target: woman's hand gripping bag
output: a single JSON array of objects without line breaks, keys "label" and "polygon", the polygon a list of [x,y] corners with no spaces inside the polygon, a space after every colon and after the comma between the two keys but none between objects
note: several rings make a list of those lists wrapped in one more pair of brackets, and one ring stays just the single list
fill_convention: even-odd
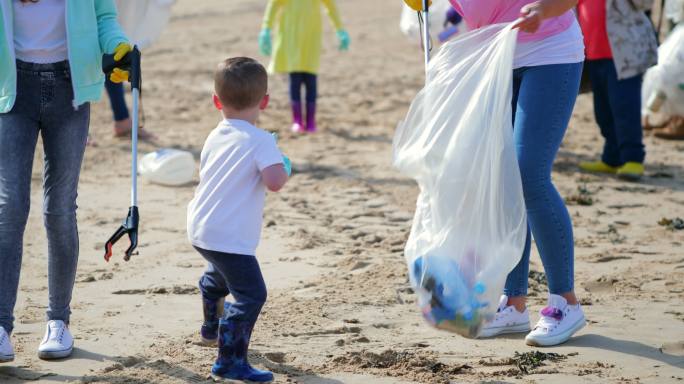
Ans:
[{"label": "woman's hand gripping bag", "polygon": [[512,85],[513,63],[517,32],[508,25],[495,25],[473,31],[444,45],[429,64],[426,85],[415,98],[405,119],[398,127],[393,144],[395,166],[404,174],[416,180],[420,188],[412,229],[405,250],[410,280],[418,295],[418,303],[427,321],[434,326],[471,338],[477,336],[483,323],[494,316],[507,275],[521,259],[527,233],[526,213],[519,169],[513,139],[512,116]]}]

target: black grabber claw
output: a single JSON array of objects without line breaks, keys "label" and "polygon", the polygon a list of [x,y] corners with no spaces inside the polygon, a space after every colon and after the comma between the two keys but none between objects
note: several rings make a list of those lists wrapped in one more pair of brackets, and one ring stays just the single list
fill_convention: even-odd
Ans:
[{"label": "black grabber claw", "polygon": [[112,249],[115,243],[127,234],[131,243],[125,253],[124,260],[129,261],[131,256],[135,254],[134,252],[138,244],[138,230],[139,218],[138,207],[134,206],[129,209],[128,215],[121,226],[110,238],[105,245],[105,261],[109,262],[110,259],[113,253]]}]

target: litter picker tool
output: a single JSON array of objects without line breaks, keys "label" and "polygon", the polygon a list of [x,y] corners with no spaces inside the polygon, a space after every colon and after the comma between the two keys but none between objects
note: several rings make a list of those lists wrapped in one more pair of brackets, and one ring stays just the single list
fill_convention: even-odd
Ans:
[{"label": "litter picker tool", "polygon": [[418,15],[419,22],[421,29],[422,44],[424,53],[424,61],[426,77],[427,80],[427,71],[430,58],[430,52],[432,47],[429,29],[429,8],[433,0],[403,0],[408,6],[416,11]]},{"label": "litter picker tool", "polygon": [[137,167],[139,111],[139,102],[141,90],[141,53],[136,45],[131,52],[127,53],[120,61],[115,61],[113,55],[104,55],[102,65],[104,73],[108,76],[112,73],[115,68],[129,71],[129,80],[131,84],[133,101],[132,106],[132,127],[131,131],[132,139],[131,151],[132,155],[131,174],[131,205],[127,215],[122,224],[105,244],[105,261],[109,261],[112,255],[112,249],[115,243],[125,235],[129,236],[130,244],[125,252],[124,260],[129,261],[138,245],[138,236],[139,214],[137,203]]}]

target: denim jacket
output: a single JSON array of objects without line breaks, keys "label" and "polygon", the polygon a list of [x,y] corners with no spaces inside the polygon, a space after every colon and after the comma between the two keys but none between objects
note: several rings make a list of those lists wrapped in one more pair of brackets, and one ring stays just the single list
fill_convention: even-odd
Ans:
[{"label": "denim jacket", "polygon": [[[114,0],[66,0],[66,23],[68,54],[74,95],[73,105],[76,107],[86,102],[99,100],[101,96],[105,78],[101,70],[102,53],[112,53],[117,45],[128,41],[116,19],[117,15]],[[0,113],[9,112],[13,107],[16,97],[17,76],[13,32],[13,19],[12,0],[0,0],[0,20],[2,24],[0,31]]]},{"label": "denim jacket", "polygon": [[615,64],[619,80],[642,74],[650,67],[657,63],[657,42],[652,24],[644,12],[652,7],[654,0],[606,0],[606,26]]}]

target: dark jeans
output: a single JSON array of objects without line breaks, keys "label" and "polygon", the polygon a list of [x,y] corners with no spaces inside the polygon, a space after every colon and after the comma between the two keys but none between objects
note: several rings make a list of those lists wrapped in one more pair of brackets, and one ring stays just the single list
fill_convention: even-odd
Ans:
[{"label": "dark jeans", "polygon": [[[577,96],[582,68],[582,63],[525,67],[514,70],[513,90],[514,136],[529,226],[537,245],[548,280],[549,291],[553,294],[567,293],[574,289],[574,246],[572,222],[564,201],[553,184],[551,178],[552,166],[568,125]],[[506,282],[505,293],[509,296],[522,296],[527,295],[530,251],[530,230],[521,260],[509,275]]]},{"label": "dark jeans", "polygon": [[33,158],[38,136],[42,137],[45,155],[43,183],[44,197],[43,213],[48,243],[48,271],[49,305],[47,313],[48,319],[69,322],[71,300],[79,252],[79,243],[76,218],[77,187],[89,128],[90,104],[85,104],[75,109],[72,104],[73,96],[70,72],[67,62],[51,64],[33,64],[17,61],[17,99],[12,111],[0,115],[0,325],[10,332],[13,328],[13,312],[16,301],[22,258],[23,233],[28,219]]},{"label": "dark jeans", "polygon": [[306,89],[306,103],[315,103],[317,99],[317,75],[303,72],[294,72],[289,74],[290,80],[290,97],[292,102],[302,102],[301,91],[302,85],[304,85]]},{"label": "dark jeans", "polygon": [[641,122],[641,94],[642,76],[640,75],[625,79],[619,80],[612,58],[602,60],[588,60],[585,67],[588,72],[592,85],[594,104],[595,117],[605,141],[602,157],[603,162],[612,166],[620,166],[628,162],[634,162],[643,163],[645,156],[645,150],[643,142],[643,132]]},{"label": "dark jeans", "polygon": [[114,121],[120,121],[125,120],[129,118],[129,111],[127,107],[125,98],[124,87],[123,83],[116,83],[112,82],[107,78],[105,83],[105,87],[107,92],[113,114]]},{"label": "dark jeans", "polygon": [[207,250],[196,247],[195,248],[208,262],[207,269],[199,281],[199,287],[202,294],[206,299],[214,301],[226,296],[231,293],[235,300],[224,313],[224,319],[255,323],[266,300],[267,294],[265,283],[257,260],[255,256],[231,254]]}]

